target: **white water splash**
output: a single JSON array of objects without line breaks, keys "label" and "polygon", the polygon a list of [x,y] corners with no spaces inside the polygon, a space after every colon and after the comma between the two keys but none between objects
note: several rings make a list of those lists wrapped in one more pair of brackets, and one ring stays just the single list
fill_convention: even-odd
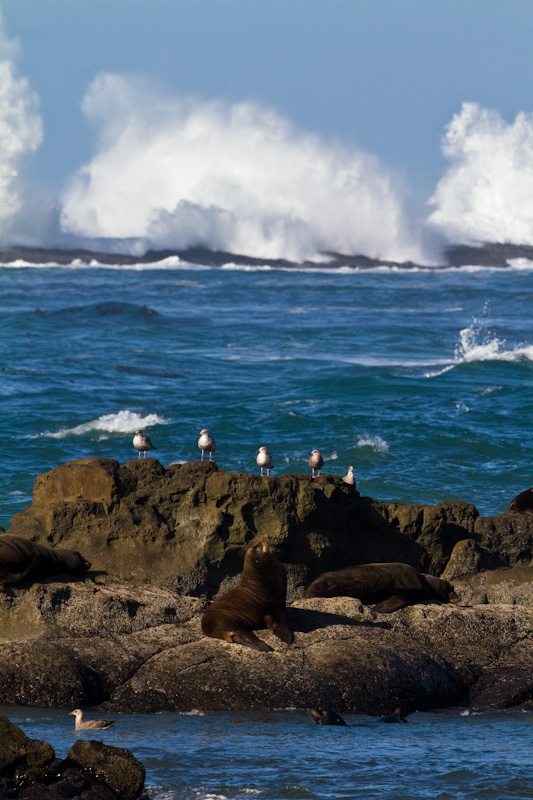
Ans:
[{"label": "white water splash", "polygon": [[0,241],[4,243],[11,231],[11,224],[14,216],[22,205],[20,172],[25,156],[37,149],[42,140],[42,125],[37,109],[38,103],[37,96],[31,91],[27,80],[17,75],[14,59],[16,54],[16,46],[8,41],[4,33],[2,17],[0,12]]},{"label": "white water splash", "polygon": [[501,242],[533,245],[533,114],[520,112],[512,123],[507,123],[497,111],[485,109],[473,102],[463,103],[461,112],[455,115],[447,128],[443,143],[443,152],[451,163],[449,170],[440,181],[430,201],[436,208],[428,221],[438,227],[450,240],[468,243]]},{"label": "white water splash", "polygon": [[168,424],[168,421],[156,414],[149,414],[144,416],[128,410],[123,410],[115,414],[109,414],[101,416],[96,419],[71,428],[63,428],[56,432],[44,432],[42,436],[58,439],[62,439],[71,436],[81,436],[91,432],[120,433],[128,434],[133,433],[137,430],[151,427],[155,425],[163,425]]},{"label": "white water splash", "polygon": [[80,236],[120,238],[139,237],[155,248],[182,248],[202,244],[210,248],[271,258],[286,258],[297,261],[319,257],[320,251],[361,252],[372,257],[424,261],[422,248],[404,212],[402,191],[396,178],[371,154],[325,141],[314,135],[300,132],[278,114],[253,103],[228,104],[159,96],[154,87],[119,75],[103,74],[94,79],[83,103],[84,112],[99,131],[99,149],[91,161],[76,172],[63,198],[62,229]]},{"label": "white water splash", "polygon": [[358,439],[357,443],[357,447],[369,447],[377,452],[384,453],[389,453],[389,446],[387,442],[378,436],[363,436]]},{"label": "white water splash", "polygon": [[506,343],[505,339],[500,339],[481,325],[475,323],[459,332],[460,340],[455,349],[455,357],[457,363],[494,360],[514,362],[525,359],[533,362],[533,345],[521,345],[511,349],[505,349]]}]

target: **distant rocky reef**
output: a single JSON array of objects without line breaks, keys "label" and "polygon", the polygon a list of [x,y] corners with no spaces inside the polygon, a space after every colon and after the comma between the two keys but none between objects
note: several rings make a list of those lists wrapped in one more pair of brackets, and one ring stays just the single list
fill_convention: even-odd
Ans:
[{"label": "distant rocky reef", "polygon": [[[315,267],[336,269],[345,266],[367,269],[388,266],[407,268],[419,268],[427,265],[368,257],[362,254],[356,255],[343,254],[331,251],[323,253],[326,260],[318,264],[314,261],[299,263],[287,260],[255,257],[223,251],[214,251],[204,247],[193,247],[185,249],[149,250],[141,255],[134,255],[117,252],[106,252],[77,248],[11,246],[0,251],[0,263],[10,263],[14,261],[21,260],[31,263],[46,263],[69,264],[78,259],[87,263],[94,261],[104,264],[118,264],[126,266],[136,263],[153,263],[171,257],[176,257],[185,262],[210,266],[220,266],[230,263],[247,266],[269,265],[273,267],[293,268],[302,267],[311,268]],[[448,246],[443,253],[442,263],[435,268],[443,268],[454,266],[478,265],[502,268],[508,266],[508,260],[522,258],[533,261],[533,246],[495,243],[485,243],[477,246],[461,245]]]},{"label": "distant rocky reef", "polygon": [[[256,709],[321,706],[365,714],[384,714],[400,705],[405,712],[459,704],[503,708],[517,706],[533,709],[533,517],[511,512],[483,518],[471,503],[459,500],[428,505],[382,502],[363,496],[336,476],[283,475],[278,478],[221,471],[214,462],[190,462],[165,468],[155,459],[134,460],[121,464],[114,460],[91,458],[68,462],[36,478],[32,504],[13,518],[10,532],[46,546],[79,550],[93,565],[85,578],[62,577],[8,587],[0,599],[0,705],[92,706],[121,711]],[[211,599],[239,583],[246,548],[264,538],[285,566],[288,578],[287,622],[296,640],[288,646],[265,629],[257,634],[272,650],[264,653],[202,636],[199,618]],[[322,572],[354,564],[398,561],[452,581],[462,600],[461,605],[419,604],[381,615],[354,598],[302,598],[304,588]]]}]

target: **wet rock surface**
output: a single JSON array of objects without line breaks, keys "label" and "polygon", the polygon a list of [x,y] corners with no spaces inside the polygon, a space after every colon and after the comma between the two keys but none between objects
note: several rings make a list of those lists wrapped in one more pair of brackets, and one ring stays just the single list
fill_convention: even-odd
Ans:
[{"label": "wet rock surface", "polygon": [[[124,711],[248,709],[319,706],[370,714],[384,714],[400,704],[405,712],[459,703],[501,707],[533,705],[533,686],[529,676],[533,645],[533,517],[510,512],[491,518],[480,517],[474,505],[458,500],[428,505],[385,503],[362,497],[338,477],[288,475],[277,478],[221,472],[214,462],[192,462],[165,468],[155,459],[134,460],[122,465],[110,459],[86,459],[68,463],[36,478],[33,504],[13,518],[11,532],[50,547],[77,548],[94,566],[84,579],[61,578],[9,587],[0,597],[0,705],[91,706]],[[265,653],[201,636],[200,618],[210,599],[230,589],[240,578],[246,549],[265,536],[289,575],[287,621],[296,641],[288,646],[267,630],[256,632],[272,649]],[[301,599],[305,586],[322,572],[352,564],[397,560],[453,582],[463,601],[459,607],[434,603],[407,607],[391,614],[378,614],[355,598]]]},{"label": "wet rock surface", "polygon": [[97,740],[85,741],[79,739],[70,750],[66,759],[56,759],[53,747],[44,741],[31,739],[5,716],[0,715],[0,797],[23,798],[30,800],[56,800],[63,798],[86,800],[148,800],[144,792],[145,770],[141,763],[126,749],[109,746]]}]

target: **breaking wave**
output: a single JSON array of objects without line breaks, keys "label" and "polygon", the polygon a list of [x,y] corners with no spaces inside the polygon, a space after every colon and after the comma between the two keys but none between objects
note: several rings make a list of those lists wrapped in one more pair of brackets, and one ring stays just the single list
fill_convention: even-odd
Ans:
[{"label": "breaking wave", "polygon": [[385,440],[378,436],[369,436],[365,435],[360,437],[357,442],[357,447],[369,447],[377,452],[384,453],[389,453],[389,445]]},{"label": "breaking wave", "polygon": [[214,249],[268,258],[286,258],[296,261],[320,258],[320,252],[331,250],[399,260],[425,261],[421,246],[404,211],[401,186],[394,176],[371,154],[322,140],[316,135],[299,132],[281,115],[250,102],[234,104],[157,96],[154,87],[133,79],[105,73],[93,80],[82,106],[99,133],[98,149],[91,161],[76,172],[64,194],[61,221],[63,231],[86,238],[141,239],[149,246],[159,249],[204,245]]},{"label": "breaking wave", "polygon": [[533,172],[530,167],[533,160],[533,113],[520,112],[512,123],[506,123],[497,111],[482,108],[477,103],[463,103],[461,112],[455,115],[447,128],[443,143],[443,152],[452,164],[439,182],[429,204],[436,206],[428,221],[444,233],[448,240],[466,243],[495,242],[533,245]]},{"label": "breaking wave", "polygon": [[151,427],[155,425],[163,425],[168,424],[167,420],[155,414],[149,414],[144,416],[128,410],[122,410],[115,414],[109,414],[103,415],[98,418],[71,428],[63,428],[56,432],[44,432],[41,436],[57,439],[62,439],[73,436],[82,436],[88,433],[95,432],[110,434],[115,434],[120,433],[129,434],[134,432],[138,429],[143,429]]}]

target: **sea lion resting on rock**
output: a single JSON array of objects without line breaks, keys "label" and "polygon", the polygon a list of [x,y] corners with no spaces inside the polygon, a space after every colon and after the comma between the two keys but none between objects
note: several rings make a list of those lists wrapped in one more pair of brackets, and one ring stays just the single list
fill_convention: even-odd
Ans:
[{"label": "sea lion resting on rock", "polygon": [[529,489],[520,493],[511,500],[509,504],[509,509],[516,512],[528,515],[533,515],[533,489]]},{"label": "sea lion resting on rock", "polygon": [[243,576],[239,585],[214,601],[202,615],[201,626],[203,633],[207,636],[221,639],[228,642],[242,644],[257,650],[267,651],[271,649],[251,631],[267,627],[273,631],[281,640],[289,644],[293,641],[293,636],[286,623],[284,613],[286,602],[286,574],[283,564],[270,552],[266,540],[247,549],[245,558]]},{"label": "sea lion resting on rock", "polygon": [[40,578],[55,574],[65,573],[79,576],[85,574],[91,565],[79,552],[73,550],[48,548],[35,543],[22,537],[10,534],[2,534],[0,538],[0,590],[4,589],[6,585],[16,583],[26,578]]},{"label": "sea lion resting on rock", "polygon": [[373,609],[379,612],[389,613],[409,605],[429,600],[455,603],[460,599],[449,582],[429,575],[418,572],[415,568],[403,563],[376,563],[355,566],[322,574],[308,586],[304,593],[304,598],[344,596],[356,597],[366,604],[377,603]]}]

